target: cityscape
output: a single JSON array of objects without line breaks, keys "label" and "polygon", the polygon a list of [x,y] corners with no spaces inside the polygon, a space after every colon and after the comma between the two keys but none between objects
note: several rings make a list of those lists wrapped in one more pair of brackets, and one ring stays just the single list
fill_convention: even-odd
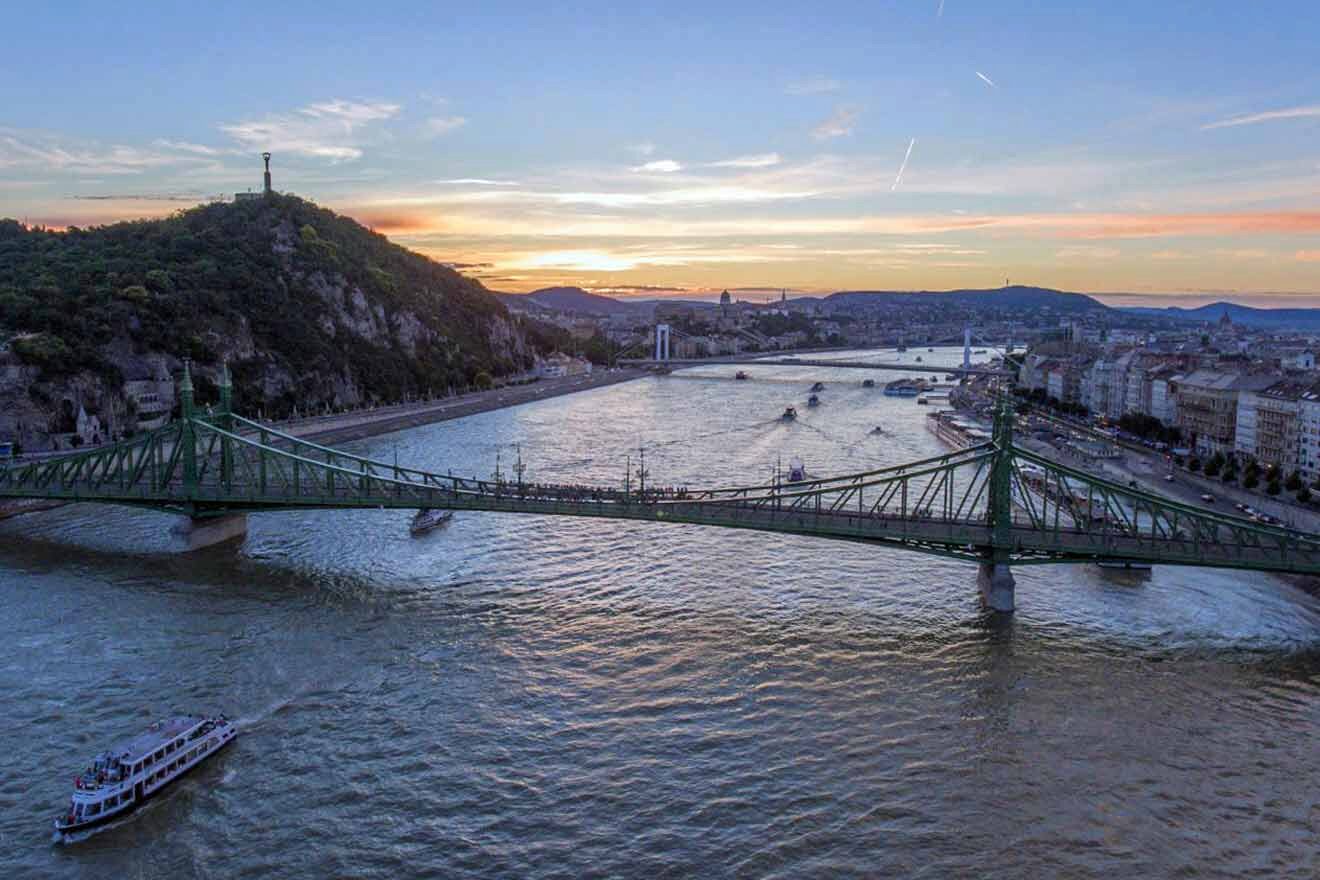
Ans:
[{"label": "cityscape", "polygon": [[[0,412],[0,680],[10,708],[0,730],[12,767],[0,789],[0,877],[1315,876],[1314,737],[1320,713],[1320,195],[1315,9],[1298,3],[1269,19],[1218,1],[1197,11],[935,2],[909,8],[545,8],[499,3],[482,10],[228,7],[214,10],[31,7],[17,12],[0,88]],[[42,69],[40,96],[18,73]]]}]

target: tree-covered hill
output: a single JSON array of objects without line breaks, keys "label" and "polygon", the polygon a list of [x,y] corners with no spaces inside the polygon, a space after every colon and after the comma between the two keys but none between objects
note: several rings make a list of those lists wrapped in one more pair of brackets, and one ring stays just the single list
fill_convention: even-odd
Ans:
[{"label": "tree-covered hill", "polygon": [[13,220],[0,220],[0,343],[10,339],[10,354],[37,405],[76,386],[80,398],[112,395],[124,382],[177,366],[185,356],[198,363],[200,376],[213,375],[225,358],[233,369],[241,407],[281,415],[297,403],[304,409],[395,399],[469,384],[478,373],[509,374],[531,367],[535,352],[503,305],[478,282],[394,244],[352,220],[290,195],[202,206],[166,218],[58,232],[27,228]]}]

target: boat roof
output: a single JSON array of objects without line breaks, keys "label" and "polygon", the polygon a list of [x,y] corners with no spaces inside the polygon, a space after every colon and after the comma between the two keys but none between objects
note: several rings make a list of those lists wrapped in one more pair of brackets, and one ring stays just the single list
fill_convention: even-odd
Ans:
[{"label": "boat roof", "polygon": [[108,751],[110,755],[134,760],[155,750],[205,720],[201,715],[181,715],[164,719],[153,724],[148,730],[129,739],[118,743]]}]

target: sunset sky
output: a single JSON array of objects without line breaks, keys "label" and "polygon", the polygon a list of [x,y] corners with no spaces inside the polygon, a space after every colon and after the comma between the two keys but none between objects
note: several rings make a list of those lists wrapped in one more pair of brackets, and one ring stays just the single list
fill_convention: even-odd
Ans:
[{"label": "sunset sky", "polygon": [[32,3],[9,6],[0,72],[0,215],[58,227],[162,215],[213,197],[260,186],[260,151],[272,150],[276,187],[325,204],[506,291],[569,283],[626,295],[709,295],[727,287],[757,299],[763,290],[926,289],[1023,283],[1093,292],[1140,294],[1111,302],[1151,301],[1150,294],[1182,294],[1188,304],[1228,297],[1257,304],[1320,305],[1320,2],[1069,2],[873,1],[859,4],[592,4],[417,4],[413,11],[365,3],[182,4]]}]

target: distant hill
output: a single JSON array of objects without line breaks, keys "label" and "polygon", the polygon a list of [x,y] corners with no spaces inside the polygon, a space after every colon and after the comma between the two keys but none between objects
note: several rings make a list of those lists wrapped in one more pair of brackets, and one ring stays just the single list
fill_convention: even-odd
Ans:
[{"label": "distant hill", "polygon": [[856,306],[886,303],[909,305],[914,304],[953,306],[968,308],[999,308],[1008,310],[1048,308],[1056,312],[1075,313],[1098,311],[1109,311],[1109,307],[1088,295],[1023,285],[991,289],[964,289],[944,291],[840,291],[825,297],[824,301],[835,305]]},{"label": "distant hill", "polygon": [[1262,309],[1225,302],[1218,302],[1190,309],[1175,306],[1162,308],[1150,307],[1128,307],[1121,310],[1128,313],[1168,318],[1193,322],[1216,322],[1226,314],[1233,323],[1251,327],[1285,327],[1297,329],[1320,329],[1320,309],[1304,308]]},{"label": "distant hill", "polygon": [[482,371],[495,376],[521,371],[533,363],[537,348],[506,308],[477,281],[397,245],[348,218],[290,195],[205,205],[161,219],[55,232],[0,219],[0,338],[13,337],[0,372],[0,435],[22,435],[25,447],[40,448],[41,436],[68,432],[71,415],[80,405],[117,431],[134,429],[133,407],[123,383],[177,375],[182,358],[191,357],[201,400],[214,399],[214,380],[224,360],[232,367],[239,410],[279,415],[292,411],[397,399],[468,384]]},{"label": "distant hill", "polygon": [[500,294],[500,298],[508,305],[521,304],[534,310],[541,308],[582,314],[606,316],[624,314],[636,314],[651,310],[649,306],[589,292],[579,287],[553,287],[536,290],[526,294]]}]

